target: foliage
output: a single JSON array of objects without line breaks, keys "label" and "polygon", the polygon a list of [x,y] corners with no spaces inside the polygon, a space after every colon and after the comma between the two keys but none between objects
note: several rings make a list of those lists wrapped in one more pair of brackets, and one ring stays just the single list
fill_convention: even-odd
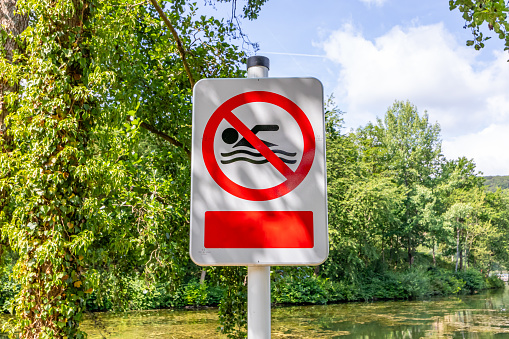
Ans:
[{"label": "foliage", "polygon": [[[208,306],[218,306],[227,290],[223,287],[215,284],[205,283],[201,284],[196,280],[191,280],[175,289],[167,283],[161,282],[148,282],[140,276],[137,277],[132,275],[123,278],[124,292],[122,296],[123,300],[122,308],[119,308],[118,298],[118,291],[111,289],[106,292],[99,295],[95,291],[87,301],[87,310],[92,311],[105,311],[142,310],[172,308]],[[120,285],[117,281],[116,285]]]},{"label": "foliage", "polygon": [[506,18],[509,12],[509,3],[504,0],[450,0],[449,3],[450,10],[458,9],[462,15],[465,22],[464,28],[469,28],[472,32],[473,40],[467,40],[467,46],[474,46],[475,50],[479,50],[485,46],[485,41],[491,38],[483,33],[483,24],[486,24],[488,29],[496,34],[499,39],[504,40],[505,44],[504,50],[509,50],[509,23]]},{"label": "foliage", "polygon": [[[329,277],[340,278],[354,277],[355,273],[370,263],[388,257],[399,256],[399,248],[406,248],[410,266],[413,262],[415,248],[425,240],[425,234],[433,230],[439,222],[435,209],[437,201],[432,191],[437,184],[437,175],[442,157],[440,153],[439,126],[429,124],[427,115],[420,116],[416,107],[407,102],[397,102],[388,110],[384,119],[378,119],[377,125],[371,123],[353,133],[328,138],[327,150],[328,172],[329,232],[331,242],[331,249],[329,258],[324,267]],[[350,271],[345,273],[344,266]]]},{"label": "foliage", "polygon": [[[360,279],[348,283],[343,280],[337,281],[319,276],[309,275],[293,270],[288,270],[277,272],[273,275],[272,292],[272,301],[277,304],[319,304],[349,301],[364,301],[398,299],[413,299],[436,295],[449,295],[461,293],[471,293],[489,288],[500,288],[504,286],[500,279],[493,277],[485,279],[477,270],[467,270],[460,273],[455,273],[449,269],[420,266],[414,266],[410,269],[399,272],[385,270],[374,274],[372,270],[368,269],[360,275]],[[306,268],[299,268],[305,272]]]},{"label": "foliage", "polygon": [[211,286],[205,283],[200,284],[198,281],[191,281],[185,286],[184,291],[184,298],[187,305],[198,306],[210,305],[209,306],[219,305],[224,293],[224,288],[222,288],[217,285],[213,285]]},{"label": "foliage", "polygon": [[[19,0],[18,11],[30,15],[29,27],[18,37],[24,47],[14,52],[12,61],[1,58],[0,74],[13,82],[20,82],[19,92],[12,92],[4,99],[8,109],[7,132],[0,140],[0,236],[20,256],[12,272],[22,288],[15,301],[16,313],[11,331],[25,338],[84,337],[78,326],[90,295],[102,301],[109,287],[118,293],[111,301],[120,308],[145,307],[154,303],[143,298],[137,293],[143,286],[124,272],[168,282],[168,290],[177,291],[184,276],[194,274],[198,269],[189,263],[188,253],[189,193],[189,162],[192,82],[203,77],[236,77],[244,75],[239,66],[246,54],[229,42],[229,37],[235,37],[237,28],[233,23],[197,15],[197,6],[190,1],[165,1],[166,15],[178,30],[176,36],[170,32],[172,27],[163,25],[158,13],[148,3],[126,0],[103,2],[82,0],[60,0],[49,6],[44,1]],[[264,1],[251,0],[245,9],[245,16],[254,19]],[[239,311],[224,318],[242,324]],[[134,295],[128,306],[121,296]],[[187,55],[180,54],[182,44]]]},{"label": "foliage", "polygon": [[[408,102],[396,102],[376,124],[370,124],[348,134],[342,134],[340,124],[329,120],[327,141],[328,191],[330,256],[318,271],[326,278],[355,288],[354,298],[370,299],[399,297],[413,298],[431,294],[454,294],[463,289],[470,290],[470,280],[452,274],[450,270],[460,272],[471,270],[489,272],[495,268],[508,263],[509,208],[507,195],[504,191],[488,192],[483,188],[484,180],[476,171],[474,161],[464,158],[448,160],[441,154],[440,131],[438,124],[430,124],[426,114],[420,115],[417,108]],[[425,273],[423,268],[432,268],[431,274]]]},{"label": "foliage", "polygon": [[502,289],[506,286],[505,285],[504,281],[497,276],[493,275],[494,276],[488,276],[485,280],[485,285],[487,289]]},{"label": "foliage", "polygon": [[430,278],[431,287],[434,293],[432,294],[443,295],[447,295],[456,294],[460,292],[463,288],[466,283],[462,280],[458,279],[450,270],[446,270],[437,268],[432,268]]},{"label": "foliage", "polygon": [[[243,8],[243,16],[248,19],[252,20],[257,18],[263,4],[267,2],[267,0],[247,0],[246,3]],[[217,0],[220,2],[229,2],[233,0],[231,0]],[[233,6],[237,6],[236,5],[236,0],[233,1]],[[234,7],[233,11],[235,12],[235,7]]]},{"label": "foliage", "polygon": [[228,338],[244,338],[246,334],[247,316],[247,284],[246,286],[247,271],[246,267],[214,267],[209,271],[212,277],[211,282],[226,287],[225,296],[221,301],[219,305],[219,317],[222,326],[219,328],[220,332],[226,334]]},{"label": "foliage", "polygon": [[484,278],[482,274],[478,271],[474,269],[466,269],[468,270],[456,272],[456,277],[461,280],[465,282],[463,290],[468,293],[472,293],[480,291],[486,289],[486,283]]},{"label": "foliage", "polygon": [[271,293],[272,301],[279,304],[325,304],[329,298],[323,285],[323,280],[313,275],[312,269],[300,267],[286,269],[282,268],[274,270],[271,286]]}]

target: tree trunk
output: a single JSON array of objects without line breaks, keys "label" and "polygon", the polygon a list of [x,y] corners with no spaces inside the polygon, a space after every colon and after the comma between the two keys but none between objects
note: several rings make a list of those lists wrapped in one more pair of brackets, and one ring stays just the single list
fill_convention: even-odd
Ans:
[{"label": "tree trunk", "polygon": [[[469,260],[468,255],[472,246],[472,242],[474,241],[474,234],[469,241],[468,236],[468,232],[467,230],[467,234],[465,237],[465,268],[468,268],[469,266]],[[469,242],[470,241],[470,244]]]},{"label": "tree trunk", "polygon": [[435,249],[436,241],[433,241],[432,251],[433,263],[434,267],[436,267],[436,260]]},{"label": "tree trunk", "polygon": [[385,262],[384,247],[384,237],[382,233],[382,250],[381,252],[382,256],[382,260],[383,264]]},{"label": "tree trunk", "polygon": [[463,269],[463,250],[462,248],[459,252],[459,270],[462,271]]},{"label": "tree trunk", "polygon": [[[26,242],[32,244],[32,249],[20,249],[18,265],[21,267],[19,276],[20,290],[15,308],[17,321],[15,325],[16,336],[23,339],[52,338],[79,338],[84,335],[79,328],[87,294],[86,265],[85,256],[76,254],[76,250],[70,246],[72,237],[83,236],[86,225],[85,217],[73,211],[86,197],[87,191],[80,178],[68,170],[79,166],[78,158],[73,156],[57,156],[50,166],[45,167],[44,155],[26,152],[31,156],[30,168],[47,177],[60,172],[65,179],[61,184],[55,184],[55,194],[33,204],[30,220],[35,232],[23,236],[27,237]],[[34,133],[30,142],[34,143],[42,138],[58,152],[70,144],[79,145],[85,157],[92,153],[88,145],[90,129],[93,123],[92,118],[84,116],[83,105],[93,107],[95,99],[77,95],[77,80],[84,76],[88,51],[86,30],[89,11],[89,5],[86,0],[71,0],[66,3],[73,9],[56,16],[53,6],[46,6],[47,10],[38,19],[39,24],[44,25],[48,32],[47,36],[41,37],[40,33],[34,31],[34,40],[26,43],[46,45],[48,52],[32,51],[31,58],[38,61],[53,57],[54,64],[60,63],[65,73],[46,73],[40,62],[26,63],[27,78],[34,78],[36,74],[45,81],[34,85],[34,107],[39,107],[34,113],[34,118],[26,121],[27,126],[35,126],[40,116],[52,116],[57,107],[44,107],[44,100],[61,99],[66,94],[70,103],[59,108],[69,117],[75,115],[78,127],[69,127],[70,124],[53,124],[43,119],[37,126],[54,129],[53,138],[40,134]],[[14,35],[21,33],[23,19],[12,15],[15,8],[15,0],[1,0],[2,20],[10,18],[13,23],[9,28]],[[39,249],[48,244],[55,244],[55,253],[50,257],[42,251],[43,255],[39,256]],[[22,48],[14,41],[7,41],[10,51],[5,53],[5,57],[10,63],[15,48]],[[71,202],[69,198],[65,204],[73,209],[59,204],[60,198],[71,195],[79,197],[79,202]],[[52,91],[51,87],[45,86],[49,81],[60,84],[61,91]],[[70,46],[75,54],[68,56],[59,56],[60,50],[70,50]],[[2,94],[13,89],[2,79]],[[44,8],[42,2],[32,2],[33,8]],[[2,125],[6,114],[2,95]],[[45,215],[40,217],[38,212],[47,207]],[[20,144],[13,138],[12,148]],[[80,60],[72,58],[78,54],[84,57]],[[12,237],[12,241],[20,242],[20,238]],[[64,206],[52,208],[47,206]]]},{"label": "tree trunk", "polygon": [[459,252],[459,246],[460,230],[458,226],[457,229],[457,244],[456,259],[455,272],[459,271],[458,270],[458,266]]},{"label": "tree trunk", "polygon": [[200,279],[200,285],[203,285],[205,281],[206,275],[206,270],[204,269],[201,270]]},{"label": "tree trunk", "polygon": [[320,270],[320,266],[318,265],[314,267],[314,275],[317,276],[319,275]]},{"label": "tree trunk", "polygon": [[[20,34],[27,28],[28,22],[28,17],[17,14],[14,14],[16,7],[16,0],[0,0],[0,29],[4,30],[14,36],[18,36]],[[15,92],[18,88],[18,84],[9,84],[7,78],[0,78],[0,136],[4,135],[7,129],[5,123],[5,119],[8,113],[5,101],[5,96],[10,92]],[[1,57],[10,64],[12,61],[13,52],[20,47],[13,39],[7,39],[4,45]]]},{"label": "tree trunk", "polygon": [[410,238],[410,236],[408,236],[408,263],[409,267],[412,267],[412,265],[414,262],[414,255],[412,249],[412,242]]},{"label": "tree trunk", "polygon": [[[463,261],[463,249],[460,244],[459,249],[459,269],[461,272],[464,268]],[[459,239],[461,238],[462,232],[463,231],[459,230],[458,243],[461,244],[460,240]]]}]

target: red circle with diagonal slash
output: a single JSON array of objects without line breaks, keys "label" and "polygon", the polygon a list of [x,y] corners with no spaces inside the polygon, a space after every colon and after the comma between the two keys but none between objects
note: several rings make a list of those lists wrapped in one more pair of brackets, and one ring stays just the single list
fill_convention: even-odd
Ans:
[{"label": "red circle with diagonal slash", "polygon": [[[208,121],[203,134],[202,149],[205,164],[209,173],[216,183],[226,191],[239,198],[254,201],[262,201],[276,199],[292,191],[303,181],[309,172],[315,156],[315,139],[312,125],[303,111],[291,100],[281,95],[272,92],[262,91],[253,91],[240,94],[231,98],[218,107]],[[223,119],[225,120],[274,166],[287,180],[273,187],[259,189],[247,188],[236,183],[226,176],[219,166],[214,151],[214,138],[217,132],[219,125]],[[303,136],[303,155],[297,169],[293,171],[246,126],[231,111],[242,105],[256,102],[268,103],[278,106],[290,114],[298,124]]]}]

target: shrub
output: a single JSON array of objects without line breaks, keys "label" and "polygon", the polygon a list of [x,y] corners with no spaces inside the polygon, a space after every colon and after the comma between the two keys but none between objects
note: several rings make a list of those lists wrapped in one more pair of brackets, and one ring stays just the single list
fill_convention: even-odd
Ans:
[{"label": "shrub", "polygon": [[485,280],[487,290],[488,289],[495,289],[504,288],[505,286],[505,284],[503,280],[502,280],[497,276],[487,276]]},{"label": "shrub", "polygon": [[376,299],[387,299],[406,298],[407,296],[404,292],[403,286],[402,285],[401,278],[398,273],[388,271],[378,275],[378,276],[373,277],[371,284],[374,291],[373,298]]},{"label": "shrub", "polygon": [[430,282],[431,294],[438,295],[447,295],[456,294],[462,290],[465,284],[463,280],[457,278],[453,272],[443,269],[437,268],[433,268],[429,270],[430,274]]},{"label": "shrub", "polygon": [[376,275],[369,276],[368,274],[360,279],[358,283],[358,294],[360,298],[365,300],[390,299],[403,299],[423,297],[430,294],[430,285],[429,278],[426,271],[420,268],[414,268],[403,272],[394,272],[388,271],[382,272]]},{"label": "shrub", "polygon": [[[140,310],[170,308],[181,308],[187,306],[217,306],[223,297],[225,290],[223,287],[216,285],[212,286],[206,283],[200,284],[198,280],[192,280],[171,291],[169,283],[150,283],[137,276],[132,276],[128,277],[123,277],[121,282],[116,281],[118,288],[107,288],[99,294],[94,291],[87,301],[87,310],[92,311],[107,311],[116,309],[129,310]],[[119,304],[119,293],[123,299],[121,304]],[[118,290],[120,285],[123,290]]]},{"label": "shrub", "polygon": [[486,288],[486,284],[483,277],[482,273],[474,269],[470,268],[464,271],[460,271],[456,272],[455,276],[459,279],[463,280],[465,283],[463,290],[467,293],[473,293],[482,290]]},{"label": "shrub", "polygon": [[426,271],[419,268],[414,268],[416,269],[411,269],[405,272],[400,276],[401,288],[404,295],[408,298],[412,298],[412,299],[425,296],[430,294],[430,284],[428,276]]},{"label": "shrub", "polygon": [[183,296],[187,305],[194,306],[206,306],[204,305],[213,306],[218,305],[223,297],[225,290],[221,287],[216,285],[214,286],[210,286],[206,283],[201,284],[197,281],[190,281],[185,287]]},{"label": "shrub", "polygon": [[322,287],[327,295],[328,302],[337,302],[351,300],[357,300],[357,289],[352,284],[348,284],[343,281],[338,282],[327,279],[323,279],[322,283]]},{"label": "shrub", "polygon": [[323,279],[312,275],[307,277],[295,278],[289,275],[283,277],[276,280],[272,285],[272,299],[275,303],[288,304],[310,303],[315,304],[325,304],[328,300],[328,296],[325,288],[324,287]]},{"label": "shrub", "polygon": [[207,289],[205,284],[201,284],[196,281],[191,281],[185,286],[184,291],[184,298],[187,305],[191,305],[196,306],[205,305],[207,301]]}]

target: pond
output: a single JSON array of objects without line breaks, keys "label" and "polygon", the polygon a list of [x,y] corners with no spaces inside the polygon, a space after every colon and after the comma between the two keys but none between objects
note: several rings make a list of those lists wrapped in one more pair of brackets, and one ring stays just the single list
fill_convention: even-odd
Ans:
[{"label": "pond", "polygon": [[[509,287],[504,290],[491,291],[471,296],[460,296],[412,301],[387,301],[367,303],[348,303],[331,305],[278,307],[272,309],[272,338],[367,338],[371,339],[394,338],[470,338],[482,339],[495,338],[509,338]],[[217,334],[218,318],[216,308],[203,310],[164,310],[133,312],[119,314],[109,313],[96,313],[88,317],[82,326],[91,339],[112,338],[134,339],[139,338],[222,338]]]}]

